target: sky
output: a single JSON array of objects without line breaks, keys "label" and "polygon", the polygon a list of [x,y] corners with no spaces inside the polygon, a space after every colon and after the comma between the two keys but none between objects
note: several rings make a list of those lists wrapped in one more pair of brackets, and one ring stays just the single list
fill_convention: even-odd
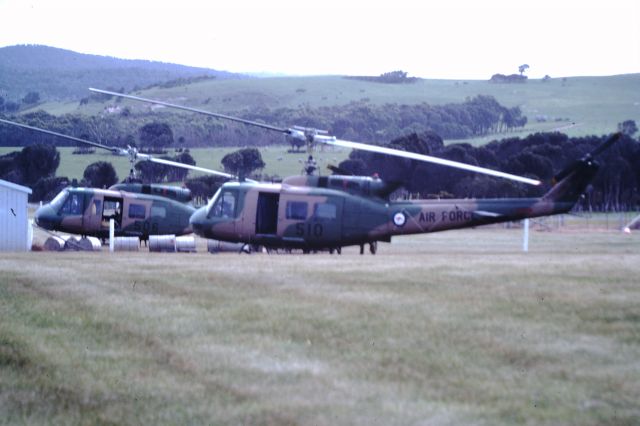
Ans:
[{"label": "sky", "polygon": [[532,78],[640,73],[640,0],[519,0],[364,0],[360,1],[344,0],[182,0],[171,2],[152,0],[0,0],[0,47],[21,44],[41,44],[86,53],[130,59],[144,59],[237,72],[297,75],[324,75],[328,74],[375,75],[401,69],[416,77],[455,79],[487,79],[495,73],[517,73],[519,65],[529,64],[527,75]]}]

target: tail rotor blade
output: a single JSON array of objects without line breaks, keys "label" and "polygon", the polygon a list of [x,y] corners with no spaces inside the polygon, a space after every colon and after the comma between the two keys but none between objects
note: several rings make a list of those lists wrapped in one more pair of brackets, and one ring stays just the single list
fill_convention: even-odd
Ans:
[{"label": "tail rotor blade", "polygon": [[617,132],[612,135],[604,142],[599,146],[592,151],[589,155],[592,157],[594,157],[598,155],[609,148],[612,145],[616,142],[622,137],[622,133],[621,132]]}]

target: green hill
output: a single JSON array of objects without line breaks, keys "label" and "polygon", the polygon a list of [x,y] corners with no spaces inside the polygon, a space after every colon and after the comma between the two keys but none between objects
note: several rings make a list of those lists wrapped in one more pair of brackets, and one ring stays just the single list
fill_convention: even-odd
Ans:
[{"label": "green hill", "polygon": [[[251,109],[270,109],[289,108],[299,110],[346,105],[353,102],[361,102],[368,105],[403,104],[411,105],[424,103],[435,105],[464,102],[468,98],[480,95],[494,96],[499,103],[508,107],[519,106],[529,122],[520,135],[537,131],[560,130],[572,136],[607,133],[615,130],[618,123],[630,119],[640,122],[640,74],[603,77],[575,77],[552,79],[547,81],[531,80],[524,84],[498,84],[476,80],[419,80],[413,84],[384,84],[348,79],[341,77],[290,77],[232,80],[211,80],[164,89],[157,87],[135,93],[145,97],[149,97],[223,113],[240,114]],[[53,103],[42,105],[44,109],[53,114],[76,113],[94,115],[102,112],[116,101],[104,103],[92,103],[81,106],[76,102]],[[134,112],[149,112],[149,105],[122,100],[121,106],[127,106]],[[485,140],[494,139],[500,135],[489,135]]]},{"label": "green hill", "polygon": [[[373,114],[367,115],[367,108],[379,108],[385,105],[432,105],[459,104],[479,95],[492,96],[502,105],[508,108],[518,107],[528,119],[527,125],[516,133],[489,134],[469,141],[478,143],[515,134],[521,136],[531,132],[559,130],[573,136],[609,133],[616,129],[618,123],[627,120],[640,121],[640,74],[599,77],[573,77],[530,80],[522,84],[492,83],[488,80],[440,80],[412,79],[410,84],[386,84],[337,76],[251,78],[219,71],[141,60],[125,60],[101,56],[80,54],[66,50],[43,46],[13,46],[0,49],[0,95],[6,100],[18,100],[32,90],[39,93],[41,101],[27,109],[23,104],[20,113],[28,113],[41,109],[55,115],[71,113],[89,116],[109,115],[113,118],[127,106],[127,119],[132,123],[121,125],[128,133],[135,134],[140,123],[158,118],[170,122],[177,136],[184,135],[188,143],[206,138],[206,132],[196,132],[194,137],[189,137],[190,129],[204,125],[194,118],[185,119],[181,113],[134,102],[116,100],[79,102],[89,96],[88,87],[134,90],[140,95],[232,115],[270,118],[278,116],[281,121],[273,124],[288,126],[297,124],[332,126],[342,107],[345,115],[349,114],[346,106],[355,103],[362,109],[362,120],[374,121]],[[335,108],[329,124],[310,124],[300,121],[301,117],[311,123],[324,109]],[[384,143],[394,131],[381,128],[376,134]],[[429,128],[424,118],[408,117],[406,121]],[[328,128],[340,137],[347,137],[335,129]],[[199,79],[203,75],[211,78]]]},{"label": "green hill", "polygon": [[341,105],[360,100],[377,105],[389,103],[410,104],[427,103],[433,105],[464,102],[468,98],[480,95],[494,96],[499,103],[508,107],[519,106],[529,119],[528,130],[543,130],[560,128],[571,135],[600,134],[614,131],[618,123],[628,119],[633,119],[640,123],[640,74],[605,77],[579,77],[552,79],[548,81],[531,80],[524,84],[495,84],[488,81],[420,80],[413,84],[384,84],[331,77],[280,78],[206,82],[164,90],[154,89],[142,92],[143,96],[174,99],[214,111],[229,112],[241,110],[249,105],[270,108],[315,108],[326,106]]},{"label": "green hill", "polygon": [[86,88],[92,85],[110,86],[130,90],[168,81],[203,76],[220,79],[241,77],[239,75],[221,71],[143,60],[127,60],[103,56],[82,54],[67,50],[39,45],[20,45],[0,48],[0,96],[8,100],[17,101],[30,92],[37,92],[43,101],[78,99],[87,96]]}]

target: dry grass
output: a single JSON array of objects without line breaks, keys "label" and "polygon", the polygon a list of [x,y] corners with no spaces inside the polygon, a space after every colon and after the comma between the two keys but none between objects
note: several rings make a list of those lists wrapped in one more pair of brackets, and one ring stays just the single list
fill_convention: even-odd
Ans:
[{"label": "dry grass", "polygon": [[381,245],[379,256],[359,256],[356,249],[347,249],[342,256],[260,255],[57,253],[4,254],[0,261],[0,402],[0,423],[125,424],[522,424],[637,424],[640,420],[640,296],[638,285],[640,236],[608,232],[532,232],[529,253],[522,253],[520,231],[488,228],[399,239],[390,245]]}]

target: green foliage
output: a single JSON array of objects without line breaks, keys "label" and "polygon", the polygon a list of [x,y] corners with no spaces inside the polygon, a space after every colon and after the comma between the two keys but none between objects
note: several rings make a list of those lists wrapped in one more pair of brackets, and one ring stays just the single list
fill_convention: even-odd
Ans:
[{"label": "green foliage", "polygon": [[22,176],[16,166],[17,164],[17,159],[20,154],[20,151],[13,151],[1,156],[0,157],[0,178],[10,182],[18,183],[18,184],[22,182]]},{"label": "green foliage", "polygon": [[26,94],[22,100],[23,104],[35,104],[39,102],[40,100],[40,96],[38,92],[34,92],[32,91]]},{"label": "green foliage", "polygon": [[632,136],[638,131],[638,128],[635,121],[633,120],[626,120],[621,123],[618,123],[618,130],[623,133],[627,135]]},{"label": "green foliage", "polygon": [[[188,169],[176,167],[171,167],[168,172],[167,179],[170,182],[175,182],[184,181],[189,171]],[[163,157],[172,161],[194,166],[196,165],[196,162],[189,152],[181,152],[173,158]]]},{"label": "green foliage", "polygon": [[418,79],[414,77],[408,77],[408,73],[404,71],[398,70],[384,73],[377,77],[369,76],[358,76],[348,77],[346,78],[357,80],[379,83],[394,84],[398,84],[415,83]]},{"label": "green foliage", "polygon": [[90,164],[84,171],[83,176],[87,186],[98,188],[108,188],[118,182],[118,177],[114,168],[110,162],[101,161]]},{"label": "green foliage", "polygon": [[69,185],[69,181],[67,177],[46,177],[38,180],[32,188],[32,193],[29,198],[29,202],[41,202],[39,201],[47,202],[51,200],[64,188]]},{"label": "green foliage", "polygon": [[16,102],[10,101],[6,101],[3,106],[3,110],[7,112],[8,113],[13,113],[18,111],[21,105]]},{"label": "green foliage", "polygon": [[[118,175],[122,178],[129,175],[130,165],[127,157],[121,156],[115,156],[98,149],[95,154],[89,154],[80,156],[72,155],[73,147],[62,147],[58,149],[61,155],[60,165],[57,171],[58,175],[67,176],[71,179],[81,180],[85,169],[89,164],[99,161],[108,161],[113,165]],[[300,161],[306,158],[305,152],[295,153],[287,153],[287,146],[279,145],[260,148],[261,155],[266,165],[262,171],[263,175],[268,175],[276,179],[300,173],[301,169]],[[221,148],[193,148],[188,151],[198,166],[216,170],[222,170],[221,159],[227,154],[236,149],[223,147]],[[324,174],[326,173],[325,164],[338,164],[350,154],[347,150],[328,150],[317,158]],[[2,155],[17,150],[13,148],[6,148],[0,147],[0,165],[2,161]],[[192,177],[202,175],[203,172],[190,171],[188,176]],[[6,162],[11,164],[10,160]]]},{"label": "green foliage", "polygon": [[182,86],[189,84],[197,83],[209,80],[215,79],[217,77],[210,75],[205,75],[202,75],[190,77],[181,77],[164,82],[152,85],[146,88],[156,87],[163,88],[170,88]]},{"label": "green foliage", "polygon": [[336,174],[343,174],[359,176],[366,175],[368,171],[366,163],[362,159],[358,158],[350,158],[345,160],[340,163]]},{"label": "green foliage", "polygon": [[14,171],[16,172],[18,180],[16,183],[22,184],[27,186],[31,186],[39,180],[43,178],[54,176],[60,162],[60,154],[54,146],[50,145],[38,144],[26,147],[15,157],[15,164]]},{"label": "green foliage", "polygon": [[154,121],[154,122],[147,124],[140,128],[139,133],[139,138],[142,146],[148,148],[164,148],[173,144],[174,140],[171,128],[168,123]]},{"label": "green foliage", "polygon": [[530,68],[531,67],[527,64],[523,64],[518,67],[518,69],[521,76],[526,70]]},{"label": "green foliage", "polygon": [[144,183],[160,183],[165,182],[170,169],[170,166],[162,164],[146,161],[135,163],[135,168],[138,174]]},{"label": "green foliage", "polygon": [[[144,183],[151,183],[174,182],[183,181],[186,177],[189,171],[188,169],[181,168],[163,164],[156,163],[149,161],[141,161],[135,164],[135,168]],[[158,158],[191,165],[196,165],[196,162],[188,152],[183,152],[173,157],[167,156],[162,156]]]},{"label": "green foliage", "polygon": [[[547,189],[554,175],[604,142],[605,136],[600,137],[570,138],[560,133],[540,133],[521,138],[510,138],[492,142],[482,147],[476,147],[464,143],[445,145],[432,134],[420,135],[414,134],[392,141],[389,147],[425,154],[538,179],[547,184],[544,188],[525,186],[500,179],[478,175],[438,165],[393,158],[361,151],[352,151],[350,160],[340,163],[340,168],[366,175],[378,174],[385,180],[404,183],[409,192],[428,197],[444,192],[458,198],[475,197],[494,198],[505,197],[538,196]],[[580,201],[579,208],[587,210],[622,210],[637,209],[640,205],[640,142],[627,136],[597,159],[602,168],[593,183],[587,197]]]},{"label": "green foliage", "polygon": [[32,202],[51,199],[61,189],[60,187],[67,184],[67,178],[59,178],[53,177],[60,161],[60,155],[56,148],[50,145],[35,145],[24,148],[22,151],[15,151],[0,156],[0,179],[31,187],[33,191],[29,198]]},{"label": "green foliage", "polygon": [[265,164],[260,153],[260,151],[255,148],[244,148],[228,154],[223,157],[221,162],[225,170],[226,171],[232,174],[240,176],[248,176],[255,170],[264,168]]},{"label": "green foliage", "polygon": [[207,199],[211,198],[223,183],[227,182],[227,179],[219,176],[211,175],[206,175],[193,178],[185,180],[185,186],[191,191],[193,198],[202,200],[201,204]]},{"label": "green foliage", "polygon": [[520,73],[520,75],[516,74],[507,75],[501,74],[495,74],[489,79],[490,83],[495,83],[510,84],[515,83],[517,84],[526,83],[528,78]]},{"label": "green foliage", "polygon": [[1,156],[0,157],[0,178],[11,181],[16,182],[14,177],[13,179],[9,178],[9,174],[13,172],[16,164],[16,160],[19,155],[19,151],[14,151]]}]

